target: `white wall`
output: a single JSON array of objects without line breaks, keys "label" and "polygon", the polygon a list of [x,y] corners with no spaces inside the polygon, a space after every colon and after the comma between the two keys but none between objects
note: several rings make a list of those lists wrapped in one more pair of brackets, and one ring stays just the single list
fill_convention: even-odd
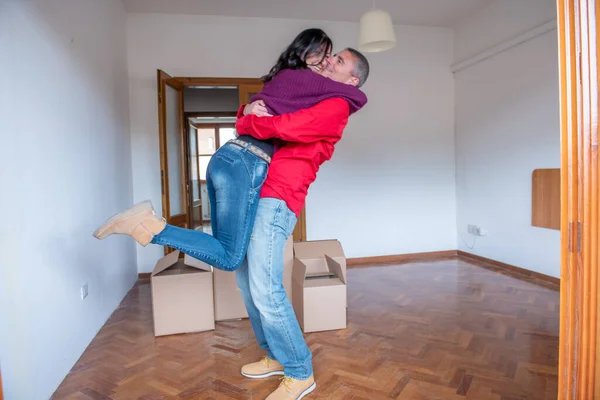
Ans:
[{"label": "white wall", "polygon": [[556,0],[496,0],[487,7],[466,19],[454,27],[455,40],[454,47],[454,54],[455,62],[460,62],[472,57],[493,46],[513,38],[547,22],[556,19]]},{"label": "white wall", "polygon": [[[126,15],[120,0],[77,0],[33,1],[7,0],[0,7],[0,40],[2,51],[3,96],[0,119],[3,144],[0,148],[1,178],[0,200],[3,218],[0,228],[0,351],[2,373],[7,399],[48,399],[134,282],[137,274],[135,248],[129,238],[113,238],[100,242],[92,237],[92,233],[105,218],[132,203],[131,156],[128,108],[128,85],[126,69]],[[80,287],[87,281],[90,293],[83,302],[80,298]]]},{"label": "white wall", "polygon": [[[560,275],[560,231],[531,226],[531,173],[536,168],[560,168],[558,66],[557,31],[552,31],[457,72],[455,76],[456,106],[456,142],[458,246],[461,250],[556,277]],[[548,20],[553,1],[522,2],[499,0],[456,28],[456,49],[486,49],[526,31],[526,26],[533,28]],[[490,232],[487,236],[477,237],[467,234],[467,224],[478,224]],[[519,20],[519,28],[513,23]]]},{"label": "white wall", "polygon": [[[398,45],[392,51],[369,55],[373,73],[364,88],[370,99],[369,104],[352,118],[332,160],[323,166],[316,183],[310,189],[307,204],[308,239],[340,238],[349,257],[456,249],[453,118],[453,80],[448,67],[452,61],[452,31],[448,29],[397,26]],[[357,44],[357,24],[293,20],[138,14],[128,14],[128,41],[134,188],[134,200],[151,199],[159,212],[161,207],[158,134],[156,110],[156,69],[160,68],[173,76],[259,77],[267,72],[279,54],[298,32],[307,27],[320,26],[329,33],[337,50]],[[145,248],[138,247],[138,267],[140,272],[148,272],[162,253],[162,248],[150,246]]]}]

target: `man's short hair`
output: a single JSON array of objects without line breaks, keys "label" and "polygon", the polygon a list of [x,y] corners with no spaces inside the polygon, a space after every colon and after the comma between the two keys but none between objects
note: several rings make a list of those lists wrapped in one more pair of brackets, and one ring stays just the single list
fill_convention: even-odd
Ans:
[{"label": "man's short hair", "polygon": [[357,86],[359,88],[365,83],[369,75],[369,69],[370,71],[369,63],[366,57],[359,51],[352,48],[347,48],[344,50],[351,53],[356,59],[352,73],[352,76],[358,78],[359,82]]}]

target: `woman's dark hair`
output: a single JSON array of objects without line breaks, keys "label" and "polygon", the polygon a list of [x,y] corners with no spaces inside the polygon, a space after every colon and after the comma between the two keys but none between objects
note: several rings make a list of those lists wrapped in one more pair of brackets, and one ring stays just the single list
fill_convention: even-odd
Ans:
[{"label": "woman's dark hair", "polygon": [[262,77],[263,82],[268,82],[281,71],[285,69],[303,69],[307,67],[306,60],[309,56],[322,55],[321,63],[326,58],[332,47],[332,41],[322,29],[315,28],[305,30],[298,34],[292,42],[280,56],[277,61],[268,74]]}]

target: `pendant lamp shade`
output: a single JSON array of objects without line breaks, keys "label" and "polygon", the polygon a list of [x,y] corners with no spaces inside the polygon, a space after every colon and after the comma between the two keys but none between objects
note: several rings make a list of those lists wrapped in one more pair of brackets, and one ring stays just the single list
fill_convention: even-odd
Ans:
[{"label": "pendant lamp shade", "polygon": [[391,49],[395,46],[396,42],[394,29],[390,14],[384,10],[373,9],[363,14],[360,19],[359,36],[359,50],[365,52],[379,52]]}]

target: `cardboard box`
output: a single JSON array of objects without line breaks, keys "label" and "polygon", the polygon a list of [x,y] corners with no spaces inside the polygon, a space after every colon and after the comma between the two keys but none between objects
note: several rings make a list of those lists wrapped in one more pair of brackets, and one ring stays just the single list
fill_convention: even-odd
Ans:
[{"label": "cardboard box", "polygon": [[293,287],[292,280],[293,276],[294,258],[294,247],[293,236],[290,235],[286,243],[284,251],[284,271],[283,282],[287,295],[288,299],[291,304],[292,298],[292,293]]},{"label": "cardboard box", "polygon": [[237,319],[247,318],[248,316],[245,305],[242,298],[240,290],[237,284],[235,272],[223,271],[215,268],[213,269],[214,279],[214,293],[215,315],[215,321],[223,321]]},{"label": "cardboard box", "polygon": [[324,260],[327,267],[327,272],[308,273],[309,267],[299,259],[295,257],[293,273],[293,307],[302,330],[306,333],[310,332],[343,329],[347,327],[346,298],[347,294],[346,283],[341,264],[325,254]]},{"label": "cardboard box", "polygon": [[155,336],[206,331],[215,329],[213,293],[213,275],[212,268],[207,264],[186,255],[183,260],[179,259],[180,251],[173,251],[158,261],[151,275],[152,299]]},{"label": "cardboard box", "polygon": [[324,273],[329,273],[328,265],[325,260],[325,254],[340,264],[344,278],[344,282],[346,279],[346,258],[341,243],[337,240],[320,240],[316,241],[294,242],[294,257],[302,261],[308,268],[307,274]]},{"label": "cardboard box", "polygon": [[[241,294],[240,290],[237,284],[235,272],[230,272],[224,271],[214,268],[214,293],[215,315],[215,320],[220,321],[247,318],[248,316]],[[294,261],[293,239],[291,235],[287,240],[284,252],[284,273],[283,282],[288,298],[291,303],[292,297],[292,272]]]}]

